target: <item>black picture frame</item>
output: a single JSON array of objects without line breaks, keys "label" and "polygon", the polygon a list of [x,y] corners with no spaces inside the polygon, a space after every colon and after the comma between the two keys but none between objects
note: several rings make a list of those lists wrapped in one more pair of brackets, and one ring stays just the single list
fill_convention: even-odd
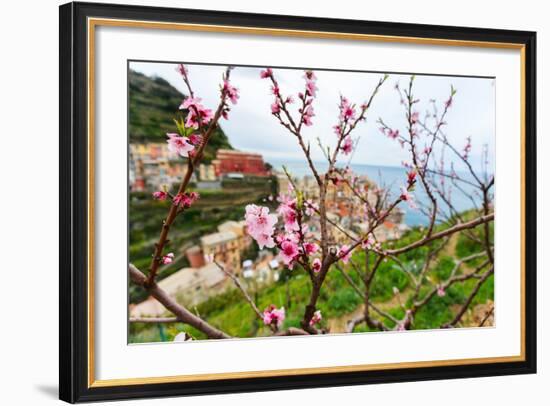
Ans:
[{"label": "black picture frame", "polygon": [[[72,403],[76,402],[151,397],[227,393],[428,380],[535,373],[536,369],[536,32],[334,19],[240,13],[76,2],[60,6],[60,30],[59,37],[60,59],[60,197],[60,272],[59,277],[60,351],[60,399]],[[525,276],[524,361],[410,368],[357,372],[319,373],[314,374],[203,381],[90,387],[88,377],[88,328],[87,229],[88,225],[87,150],[87,20],[90,17],[267,28],[398,36],[421,38],[520,44],[524,46],[525,58],[525,122],[525,170],[524,201],[525,253],[524,258]]]}]

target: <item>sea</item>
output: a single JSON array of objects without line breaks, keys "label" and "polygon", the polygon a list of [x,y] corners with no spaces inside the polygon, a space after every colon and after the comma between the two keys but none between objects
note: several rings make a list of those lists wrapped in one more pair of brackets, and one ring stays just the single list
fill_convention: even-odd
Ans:
[{"label": "sea", "polygon": [[[350,167],[357,175],[365,175],[380,186],[388,187],[392,196],[396,197],[400,192],[400,187],[406,185],[407,176],[406,175],[407,169],[403,167],[381,166],[362,164],[351,164]],[[468,210],[481,205],[481,197],[473,186],[460,182],[460,190],[454,187],[451,196],[454,207],[460,212]],[[277,170],[282,171],[284,165],[292,176],[300,178],[307,175],[312,176],[311,170],[306,162],[292,161],[286,161],[275,159],[266,160]],[[410,227],[423,226],[429,224],[429,217],[419,209],[413,209],[405,202],[400,202],[399,207],[404,211],[404,223]],[[413,194],[418,206],[422,206],[429,207],[430,201],[421,184],[417,181],[417,185]],[[326,172],[329,165],[325,162],[314,163],[319,172]],[[438,198],[438,205],[443,212],[448,213],[448,208],[442,200]],[[462,178],[468,180],[472,180],[471,174],[458,172],[457,174]],[[450,179],[445,179],[446,185],[450,185]]]}]

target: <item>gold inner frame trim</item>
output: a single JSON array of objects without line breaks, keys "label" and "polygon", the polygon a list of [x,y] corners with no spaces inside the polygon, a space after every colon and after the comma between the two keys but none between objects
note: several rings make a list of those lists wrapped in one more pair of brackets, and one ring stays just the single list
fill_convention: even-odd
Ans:
[{"label": "gold inner frame trim", "polygon": [[[120,386],[218,380],[219,379],[239,379],[259,377],[272,377],[386,370],[401,368],[415,368],[520,362],[526,360],[525,337],[525,166],[525,140],[526,134],[525,111],[526,107],[525,84],[525,45],[517,43],[460,40],[349,33],[233,26],[160,22],[99,18],[89,18],[87,34],[88,52],[88,177],[88,277],[88,388]],[[95,380],[94,301],[94,237],[95,150],[95,30],[97,26],[123,27],[201,32],[231,33],[235,34],[347,40],[424,45],[470,47],[520,50],[520,83],[521,89],[520,114],[521,214],[521,225],[520,314],[520,338],[521,344],[520,355],[510,356],[390,363],[287,369],[216,373],[153,377]]]},{"label": "gold inner frame trim", "polygon": [[239,379],[255,377],[272,377],[335,373],[375,371],[395,369],[398,365],[401,368],[414,368],[440,366],[446,366],[467,365],[521,361],[523,357],[519,356],[503,357],[479,358],[449,360],[427,361],[421,361],[397,363],[390,363],[326,367],[314,368],[286,369],[259,371],[253,371],[222,373],[168,376],[158,377],[134,378],[99,380],[94,381],[91,387],[104,387],[126,385],[135,385],[153,383],[169,383],[203,381],[208,381],[220,379]]}]

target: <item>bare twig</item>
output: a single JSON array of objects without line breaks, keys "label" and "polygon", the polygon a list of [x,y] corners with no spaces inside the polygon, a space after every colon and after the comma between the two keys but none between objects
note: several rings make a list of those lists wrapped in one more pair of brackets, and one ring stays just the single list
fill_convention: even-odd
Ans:
[{"label": "bare twig", "polygon": [[281,331],[276,332],[273,336],[289,336],[303,335],[307,335],[311,334],[302,329],[294,327],[289,327],[287,330]]},{"label": "bare twig", "polygon": [[169,296],[166,292],[157,285],[156,282],[148,283],[147,278],[141,271],[132,264],[130,264],[128,269],[131,280],[136,284],[143,287],[167,309],[173,313],[182,322],[191,325],[205,334],[212,339],[222,339],[231,338],[228,334],[212,326],[207,322],[196,316]]},{"label": "bare twig", "polygon": [[487,321],[494,313],[494,306],[492,306],[489,311],[487,311],[484,317],[479,324],[478,327],[483,327]]},{"label": "bare twig", "polygon": [[466,301],[451,322],[444,324],[441,328],[448,328],[453,327],[459,322],[473,300],[477,294],[482,285],[494,272],[494,268],[492,267],[487,270],[477,282],[471,292]]},{"label": "bare twig", "polygon": [[242,285],[239,280],[232,272],[228,271],[220,264],[214,260],[215,265],[226,275],[231,278],[236,286],[241,292],[247,301],[250,305],[257,316],[261,320],[263,320],[263,315],[257,307],[255,303]]},{"label": "bare twig", "polygon": [[396,255],[404,253],[421,246],[431,241],[436,240],[455,233],[464,230],[473,228],[480,225],[494,220],[494,213],[492,213],[487,215],[479,217],[471,221],[464,223],[458,224],[454,226],[439,232],[435,233],[428,237],[420,239],[406,246],[386,251],[387,255]]},{"label": "bare twig", "polygon": [[[226,99],[227,95],[222,91],[219,104],[215,113],[207,129],[202,134],[202,141],[194,157],[189,157],[187,162],[188,164],[187,170],[178,188],[177,195],[185,192],[189,183],[195,167],[201,160],[205,148],[217,125],[226,105]],[[178,205],[172,204],[169,210],[166,218],[163,222],[158,241],[155,244],[155,248],[149,270],[149,275],[145,284],[152,284],[154,281],[161,263],[163,251],[165,246],[168,242],[168,236],[170,228],[180,211]],[[229,79],[231,70],[227,67],[224,78]]]}]

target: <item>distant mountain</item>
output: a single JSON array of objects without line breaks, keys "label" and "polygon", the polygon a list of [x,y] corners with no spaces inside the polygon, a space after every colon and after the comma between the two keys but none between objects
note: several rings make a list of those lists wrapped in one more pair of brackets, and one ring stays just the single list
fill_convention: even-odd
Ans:
[{"label": "distant mountain", "polygon": [[[130,107],[129,118],[130,142],[163,142],[166,138],[166,132],[176,132],[174,118],[181,118],[184,114],[178,108],[185,96],[168,82],[160,77],[150,77],[130,69],[129,74],[129,103]],[[204,155],[204,161],[210,161],[214,157],[217,150],[221,148],[228,149],[233,149],[227,137],[221,128],[218,128],[211,138]]]}]

